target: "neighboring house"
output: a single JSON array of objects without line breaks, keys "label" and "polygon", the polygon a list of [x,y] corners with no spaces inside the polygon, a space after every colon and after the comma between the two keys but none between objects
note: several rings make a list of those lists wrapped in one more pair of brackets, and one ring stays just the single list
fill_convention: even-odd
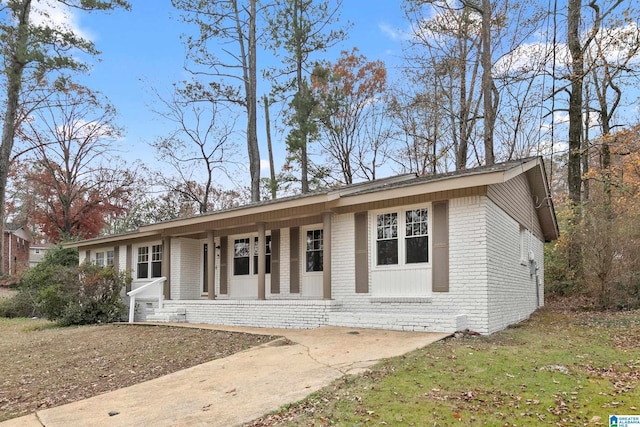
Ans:
[{"label": "neighboring house", "polygon": [[40,243],[34,243],[30,245],[29,262],[29,267],[33,267],[43,261],[46,254],[51,247],[51,245]]},{"label": "neighboring house", "polygon": [[[446,332],[468,329],[487,335],[524,319],[544,303],[543,270],[543,242],[556,239],[559,233],[542,157],[536,157],[489,166],[426,177],[406,175],[271,201],[144,226],[137,231],[67,244],[80,250],[81,260],[131,271],[136,302],[135,318],[141,321],[175,321],[263,327],[310,328],[324,325]],[[159,292],[165,294],[162,310],[157,309]]]},{"label": "neighboring house", "polygon": [[29,258],[30,244],[33,239],[31,234],[25,226],[9,223],[7,223],[4,228],[5,237],[4,240],[4,271],[9,275],[14,275],[20,273],[29,267]]}]

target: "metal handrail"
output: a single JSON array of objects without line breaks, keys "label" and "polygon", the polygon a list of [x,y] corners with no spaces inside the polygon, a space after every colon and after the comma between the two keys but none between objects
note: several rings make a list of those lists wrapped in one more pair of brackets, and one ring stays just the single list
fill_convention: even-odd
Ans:
[{"label": "metal handrail", "polygon": [[166,277],[160,277],[138,288],[127,293],[130,298],[129,314],[129,318],[128,323],[134,323],[135,305],[136,295],[142,292],[143,290],[159,285],[158,288],[158,308],[162,310],[163,306],[164,295],[163,293],[164,289],[163,285],[166,280]]}]

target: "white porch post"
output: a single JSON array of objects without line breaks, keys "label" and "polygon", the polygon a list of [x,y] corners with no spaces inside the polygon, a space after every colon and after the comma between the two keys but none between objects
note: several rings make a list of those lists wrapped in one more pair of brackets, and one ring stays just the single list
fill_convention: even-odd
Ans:
[{"label": "white porch post", "polygon": [[215,238],[214,231],[209,231],[207,235],[207,279],[208,299],[211,300],[215,299]]},{"label": "white porch post", "polygon": [[265,264],[266,260],[265,245],[266,237],[265,228],[266,228],[264,223],[259,223],[258,226],[258,300],[265,300],[266,298],[265,286],[266,278],[266,271]]},{"label": "white porch post", "polygon": [[332,234],[331,225],[333,213],[331,212],[324,212],[323,215],[323,299],[332,299],[331,282],[331,238]]}]

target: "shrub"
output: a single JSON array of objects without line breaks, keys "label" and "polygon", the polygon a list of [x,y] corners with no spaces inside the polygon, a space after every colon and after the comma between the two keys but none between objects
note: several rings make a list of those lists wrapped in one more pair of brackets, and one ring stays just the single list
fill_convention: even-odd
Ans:
[{"label": "shrub", "polygon": [[111,268],[105,268],[85,264],[73,270],[75,274],[66,278],[62,284],[55,284],[39,290],[39,306],[43,313],[49,320],[53,320],[63,326],[113,322],[119,320],[124,316],[126,308],[121,299],[121,291],[125,285],[127,278],[124,273],[119,273]]},{"label": "shrub", "polygon": [[114,269],[85,264],[78,266],[78,251],[58,247],[47,252],[43,262],[25,272],[18,286],[18,294],[11,299],[0,301],[0,317],[24,317],[43,316],[63,326],[111,322],[119,320],[124,316],[126,308],[121,299],[121,291],[129,278],[125,273],[118,273]]}]

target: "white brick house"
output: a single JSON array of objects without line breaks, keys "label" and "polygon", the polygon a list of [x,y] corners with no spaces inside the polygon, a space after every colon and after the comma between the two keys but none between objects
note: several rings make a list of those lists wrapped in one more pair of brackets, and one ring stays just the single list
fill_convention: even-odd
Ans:
[{"label": "white brick house", "polygon": [[[526,318],[544,303],[543,282],[543,243],[558,238],[558,228],[542,159],[537,157],[428,177],[406,175],[293,197],[144,226],[132,233],[102,237],[67,245],[80,249],[81,259],[131,272],[136,299],[135,320],[176,321],[264,327],[311,328],[325,325],[447,332],[468,329],[488,335]],[[157,283],[137,291],[150,282]]]}]

